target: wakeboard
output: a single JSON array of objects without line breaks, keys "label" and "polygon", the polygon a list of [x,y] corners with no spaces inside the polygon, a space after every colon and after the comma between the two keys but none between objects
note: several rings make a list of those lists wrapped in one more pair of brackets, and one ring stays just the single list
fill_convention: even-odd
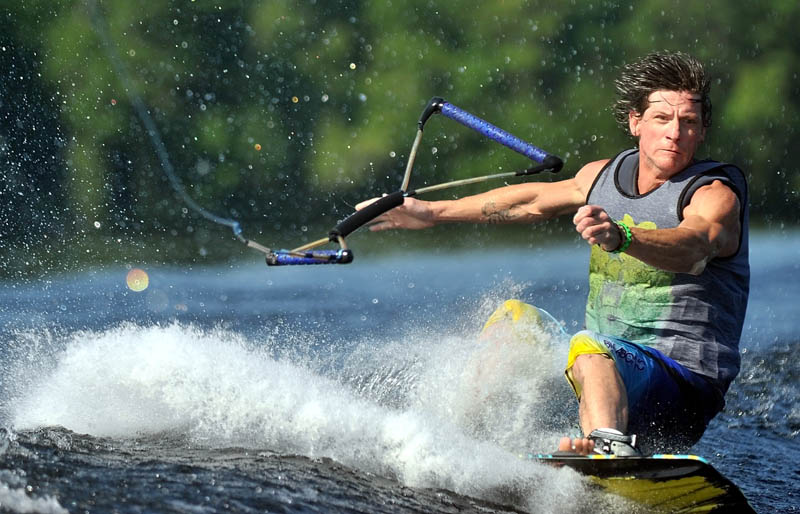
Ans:
[{"label": "wakeboard", "polygon": [[610,493],[616,494],[646,506],[656,512],[688,513],[732,512],[755,513],[745,497],[735,484],[720,473],[703,457],[692,455],[657,454],[645,457],[619,457],[612,455],[595,455],[583,456],[561,452],[553,454],[530,454],[528,458],[555,467],[568,467],[588,477],[593,484]]}]

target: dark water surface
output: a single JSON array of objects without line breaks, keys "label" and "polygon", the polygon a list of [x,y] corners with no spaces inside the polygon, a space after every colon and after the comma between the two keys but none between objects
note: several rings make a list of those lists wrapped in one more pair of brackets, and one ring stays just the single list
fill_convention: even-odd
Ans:
[{"label": "dark water surface", "polygon": [[[578,243],[549,249],[488,251],[482,253],[361,258],[352,265],[267,269],[259,265],[206,269],[147,268],[149,286],[138,294],[126,286],[127,269],[108,269],[22,283],[5,282],[0,293],[0,427],[0,511],[26,512],[636,512],[638,508],[592,490],[572,471],[551,469],[520,459],[522,453],[552,450],[560,434],[575,433],[576,405],[562,376],[565,337],[555,337],[547,347],[522,346],[490,377],[476,372],[475,360],[483,348],[476,338],[486,317],[503,299],[517,297],[549,310],[571,333],[581,328],[588,251]],[[800,235],[790,233],[752,236],[752,294],[742,342],[743,369],[727,396],[727,405],[692,452],[707,457],[720,471],[738,484],[758,512],[800,511],[800,466],[797,337],[800,291]]]}]

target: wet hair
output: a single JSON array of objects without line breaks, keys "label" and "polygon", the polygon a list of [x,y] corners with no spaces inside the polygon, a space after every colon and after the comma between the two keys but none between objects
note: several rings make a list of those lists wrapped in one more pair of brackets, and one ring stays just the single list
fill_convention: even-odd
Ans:
[{"label": "wet hair", "polygon": [[629,111],[642,115],[649,105],[648,99],[651,93],[658,90],[664,90],[680,92],[684,91],[701,95],[702,115],[702,123],[704,127],[710,127],[712,118],[712,107],[709,95],[710,89],[710,80],[706,74],[703,65],[692,56],[679,52],[652,53],[634,62],[624,66],[620,75],[615,81],[618,98],[613,107],[614,118],[629,136]]}]

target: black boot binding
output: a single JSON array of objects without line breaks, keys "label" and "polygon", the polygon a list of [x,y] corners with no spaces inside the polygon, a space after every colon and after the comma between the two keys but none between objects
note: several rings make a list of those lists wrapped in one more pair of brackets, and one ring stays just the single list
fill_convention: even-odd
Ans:
[{"label": "black boot binding", "polygon": [[594,452],[600,454],[620,456],[618,457],[642,456],[641,452],[636,446],[636,435],[624,435],[618,434],[601,429],[595,429],[587,437],[595,442]]}]

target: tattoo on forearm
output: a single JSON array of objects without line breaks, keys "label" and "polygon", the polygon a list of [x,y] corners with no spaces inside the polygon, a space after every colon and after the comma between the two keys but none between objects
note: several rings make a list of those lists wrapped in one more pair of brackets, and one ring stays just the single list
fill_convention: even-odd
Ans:
[{"label": "tattoo on forearm", "polygon": [[513,214],[509,208],[502,209],[498,209],[495,202],[491,201],[483,205],[481,213],[490,224],[497,224],[507,222],[515,219],[518,215]]}]

